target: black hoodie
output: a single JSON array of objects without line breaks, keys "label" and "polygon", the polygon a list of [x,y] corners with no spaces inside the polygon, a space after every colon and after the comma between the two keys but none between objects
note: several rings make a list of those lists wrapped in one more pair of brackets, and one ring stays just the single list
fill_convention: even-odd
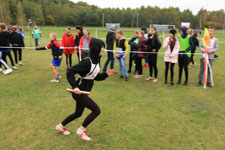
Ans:
[{"label": "black hoodie", "polygon": [[[97,64],[100,63],[100,59],[101,57],[99,56],[102,46],[105,46],[104,42],[101,40],[94,38],[90,41],[90,59],[88,58],[83,59],[79,64],[75,65],[68,70],[67,73],[67,79],[73,89],[76,88],[78,88],[83,91],[91,91],[92,88],[95,80],[100,81],[104,80],[109,76],[105,73],[100,73],[96,76],[94,80],[93,80],[81,79],[81,77],[83,77],[89,73],[91,69],[91,62],[92,61],[93,64]],[[80,77],[76,81],[75,76],[77,74],[79,74]],[[89,60],[91,59],[91,61]]]},{"label": "black hoodie", "polygon": [[75,42],[75,46],[79,47],[79,43],[81,38],[84,34],[83,33],[83,27],[80,25],[79,25],[75,28],[78,29],[81,31],[79,34],[76,34]]}]

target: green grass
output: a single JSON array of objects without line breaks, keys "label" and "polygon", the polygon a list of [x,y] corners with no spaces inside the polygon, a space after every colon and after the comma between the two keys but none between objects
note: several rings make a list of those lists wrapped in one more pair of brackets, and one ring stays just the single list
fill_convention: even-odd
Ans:
[{"label": "green grass", "polygon": [[[101,108],[102,113],[87,129],[89,134],[93,141],[86,142],[77,137],[75,132],[90,111],[86,109],[82,117],[69,124],[67,127],[72,134],[68,136],[64,136],[55,131],[54,126],[75,110],[75,103],[70,94],[65,91],[66,88],[70,87],[66,79],[65,57],[59,71],[63,77],[59,84],[51,84],[49,81],[53,76],[49,66],[52,57],[50,51],[37,51],[30,49],[23,50],[23,59],[24,66],[21,66],[18,71],[14,71],[13,74],[7,76],[0,74],[0,146],[0,150],[90,150],[224,150],[225,144],[225,81],[224,83],[225,75],[224,65],[225,61],[224,52],[225,44],[220,44],[220,50],[218,51],[219,59],[214,62],[214,73],[215,87],[205,90],[201,87],[195,87],[198,78],[200,56],[196,56],[195,59],[198,65],[190,69],[190,85],[186,87],[174,85],[173,87],[164,85],[164,67],[163,56],[159,55],[158,61],[159,75],[159,83],[148,82],[143,79],[134,79],[131,73],[129,83],[119,79],[119,75],[115,75],[102,82],[95,82],[91,96]],[[47,39],[49,32],[55,32],[60,37],[64,32],[64,28],[42,28],[43,37]],[[225,42],[225,38],[219,30],[216,35],[220,40]],[[125,32],[125,37],[129,38],[134,34],[131,32]],[[41,44],[44,47],[50,41],[42,39]],[[175,81],[177,81],[178,69],[176,64],[175,73]],[[98,37],[105,37],[106,32],[99,32]],[[34,41],[31,45],[28,38],[25,46],[34,46]],[[106,54],[103,55],[101,66],[105,63]],[[148,69],[144,68],[144,75],[148,76]],[[89,28],[93,34],[96,28]],[[117,62],[115,62],[116,71],[118,72]],[[74,54],[73,58],[77,63],[77,58]],[[124,29],[127,30],[136,30],[134,29]]]}]

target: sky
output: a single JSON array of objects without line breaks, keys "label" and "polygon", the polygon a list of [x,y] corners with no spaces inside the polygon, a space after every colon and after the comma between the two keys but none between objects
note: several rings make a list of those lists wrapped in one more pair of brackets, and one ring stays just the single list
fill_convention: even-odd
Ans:
[{"label": "sky", "polygon": [[197,14],[200,9],[203,8],[204,8],[211,11],[214,10],[225,9],[225,0],[72,0],[70,1],[76,2],[81,1],[86,2],[89,4],[96,5],[102,8],[108,7],[115,8],[119,7],[120,8],[129,8],[127,7],[134,8],[138,8],[144,5],[145,6],[149,6],[147,5],[153,6],[157,6],[161,8],[173,6],[174,7],[178,7],[181,9],[179,10],[190,9],[195,14]]}]

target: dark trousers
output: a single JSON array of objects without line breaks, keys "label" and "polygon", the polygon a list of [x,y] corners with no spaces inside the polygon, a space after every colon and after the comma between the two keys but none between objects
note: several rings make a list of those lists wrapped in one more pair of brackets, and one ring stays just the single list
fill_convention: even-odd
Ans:
[{"label": "dark trousers", "polygon": [[154,71],[154,75],[156,79],[158,74],[157,61],[157,54],[149,54],[148,59],[149,68],[150,76],[153,77],[153,73]]},{"label": "dark trousers", "polygon": [[66,56],[66,62],[67,68],[71,68],[72,64],[72,54],[65,54]]},{"label": "dark trousers", "polygon": [[194,54],[196,50],[192,50],[191,52],[192,52],[190,60],[194,66]]},{"label": "dark trousers", "polygon": [[179,82],[180,82],[182,78],[182,73],[184,68],[185,74],[185,81],[188,81],[188,69],[189,59],[187,55],[185,54],[181,55],[178,56],[179,71]]},{"label": "dark trousers", "polygon": [[[136,56],[133,55],[135,54],[131,52],[129,56],[129,68],[128,72],[131,72],[132,70],[133,61],[134,61],[136,65]],[[135,73],[137,71],[137,67],[135,65]]]},{"label": "dark trousers", "polygon": [[170,68],[171,78],[171,82],[173,82],[174,74],[174,67],[175,63],[165,62],[165,81],[167,81],[168,76],[168,72]]},{"label": "dark trousers", "polygon": [[[201,58],[200,63],[200,68],[199,77],[199,81],[202,82],[203,80],[204,75],[205,65],[204,66],[205,59],[203,58]],[[207,82],[207,83],[211,83],[211,73],[209,67],[208,67]],[[214,60],[213,59],[209,59],[209,63],[210,63],[212,69],[213,63]]]},{"label": "dark trousers", "polygon": [[82,116],[84,109],[87,108],[91,110],[92,111],[86,118],[82,124],[82,126],[86,128],[100,113],[100,109],[96,103],[90,98],[86,95],[79,95],[73,94],[73,97],[76,102],[76,107],[75,112],[67,117],[62,123],[63,126],[67,125],[67,124],[76,119]]},{"label": "dark trousers", "polygon": [[137,57],[136,60],[136,65],[138,73],[138,75],[142,75],[143,73],[142,59],[143,58]]},{"label": "dark trousers", "polygon": [[[19,57],[19,61],[22,61],[22,49],[13,49],[14,55],[15,63],[18,64],[18,57]],[[19,53],[19,56],[18,55]]]},{"label": "dark trousers", "polygon": [[107,52],[107,59],[104,66],[103,71],[106,72],[108,64],[111,62],[110,67],[110,69],[113,69],[114,67],[114,56],[113,52]]}]

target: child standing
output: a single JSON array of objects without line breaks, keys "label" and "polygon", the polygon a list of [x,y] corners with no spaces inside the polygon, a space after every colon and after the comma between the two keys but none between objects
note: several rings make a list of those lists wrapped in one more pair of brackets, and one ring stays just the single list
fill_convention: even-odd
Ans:
[{"label": "child standing", "polygon": [[[11,46],[9,44],[9,36],[10,36],[9,32],[6,31],[5,28],[6,30],[6,25],[4,24],[0,24],[0,73],[1,72],[5,73],[3,74],[8,74],[12,72],[12,69],[10,69],[5,60],[6,60],[6,55],[5,55],[8,51],[9,48],[1,48],[2,47],[7,47]],[[4,65],[6,70],[3,71],[1,67],[2,67],[2,63]]]},{"label": "child standing", "polygon": [[136,48],[138,53],[137,54],[136,61],[136,65],[138,74],[135,75],[134,78],[142,78],[143,76],[143,72],[142,59],[147,57],[146,56],[144,53],[141,52],[145,52],[147,50],[147,46],[145,45],[146,39],[144,36],[144,30],[143,32],[142,30],[138,32],[139,40],[138,44],[134,47]]},{"label": "child standing", "polygon": [[125,81],[128,81],[128,73],[126,63],[126,55],[128,51],[128,44],[127,40],[123,37],[123,32],[122,30],[118,30],[116,33],[116,36],[117,38],[114,43],[114,48],[113,53],[114,51],[114,56],[115,60],[117,57],[119,67],[120,69],[120,77],[122,80],[125,76]]},{"label": "child standing", "polygon": [[[19,32],[18,34],[17,27],[16,26],[12,27],[12,33],[10,35],[10,45],[11,43],[12,47],[16,47],[12,49],[14,53],[15,63],[18,67],[18,62],[21,66],[22,64],[22,48],[17,48],[20,47],[24,47],[24,41],[21,34]],[[18,55],[16,54],[19,54],[19,63],[18,60]]]},{"label": "child standing", "polygon": [[56,69],[57,66],[58,68],[61,64],[63,51],[63,47],[60,44],[56,39],[56,35],[55,33],[51,33],[49,36],[49,40],[51,41],[46,47],[36,48],[36,50],[46,50],[51,48],[53,57],[52,64],[51,62],[50,67],[53,71],[54,77],[54,79],[49,82],[59,82],[59,78],[61,78],[61,77]]},{"label": "child standing", "polygon": [[169,37],[164,40],[163,49],[165,49],[164,62],[165,60],[165,84],[167,84],[167,80],[169,68],[170,68],[171,78],[171,85],[174,85],[173,79],[174,75],[174,66],[176,62],[177,64],[178,58],[178,53],[180,49],[180,45],[178,39],[174,36],[176,35],[176,31],[175,29],[171,29],[169,33]]},{"label": "child standing", "polygon": [[90,54],[89,45],[90,42],[93,37],[89,35],[91,34],[90,33],[88,29],[84,29],[83,32],[84,35],[81,37],[79,44],[80,48],[82,52],[82,59],[87,58],[85,57],[89,57]]},{"label": "child standing", "polygon": [[179,68],[179,79],[177,83],[179,86],[181,83],[181,81],[183,69],[184,69],[185,73],[185,80],[184,85],[187,86],[188,84],[188,66],[191,56],[191,49],[193,49],[193,43],[191,37],[190,39],[190,35],[187,34],[187,29],[186,27],[182,27],[181,29],[180,27],[180,35],[178,37],[180,44],[180,49],[178,58]]},{"label": "child standing", "polygon": [[[70,27],[66,27],[66,33],[63,35],[62,40],[62,46],[65,47],[75,47],[74,35],[71,33],[71,29]],[[64,53],[66,57],[66,61],[67,69],[72,67],[72,55],[74,52],[74,48],[64,48]]]},{"label": "child standing", "polygon": [[[151,27],[151,33],[150,33],[148,38],[146,42],[147,47],[148,47],[147,51],[151,53],[147,54],[148,56],[149,70],[150,74],[148,78],[146,78],[147,82],[149,80],[153,80],[153,82],[157,82],[159,80],[157,79],[158,73],[157,62],[158,52],[161,46],[161,43],[158,36],[157,29],[156,27]],[[153,70],[154,72],[154,79],[153,76]]]},{"label": "child standing", "polygon": [[[76,49],[77,47],[76,51],[78,58],[79,62],[80,61],[79,48],[78,50],[79,46],[81,37],[84,35],[83,32],[83,27],[81,25],[77,25],[79,26],[76,26],[76,32],[75,45]],[[81,59],[82,57],[82,50],[81,52]]]},{"label": "child standing", "polygon": [[41,33],[40,28],[39,30],[37,25],[36,24],[32,32],[32,39],[33,37],[35,41],[35,45],[36,47],[40,47],[40,43]]},{"label": "child standing", "polygon": [[[207,46],[208,60],[210,64],[211,68],[212,68],[214,60],[215,54],[215,52],[217,52],[219,48],[219,44],[218,39],[214,37],[215,31],[215,27],[211,26],[210,28],[209,26],[209,34],[211,42],[211,44]],[[203,38],[200,45],[200,49],[202,53],[202,57],[200,61],[201,62],[200,67],[199,77],[199,81],[197,85],[197,86],[201,86],[202,84],[202,83],[204,72],[205,67],[204,66],[205,53],[205,49],[203,45]],[[212,87],[211,74],[210,69],[208,69],[207,84],[208,87]]]},{"label": "child standing", "polygon": [[[136,53],[132,53],[136,51],[135,45],[136,46],[139,42],[139,36],[138,31],[135,31],[134,36],[129,42],[130,48],[131,46],[131,51],[129,59],[129,68],[128,73],[131,73],[132,71],[132,64],[133,66],[132,62],[134,61],[136,65]],[[137,70],[136,68],[137,68],[135,64],[135,72],[134,70],[135,74]]]},{"label": "child standing", "polygon": [[194,55],[197,47],[199,47],[199,41],[197,37],[199,35],[196,33],[194,33],[191,38],[193,42],[193,47],[191,51],[192,55],[191,53],[191,61],[193,66],[196,66],[196,63],[194,61]]}]

